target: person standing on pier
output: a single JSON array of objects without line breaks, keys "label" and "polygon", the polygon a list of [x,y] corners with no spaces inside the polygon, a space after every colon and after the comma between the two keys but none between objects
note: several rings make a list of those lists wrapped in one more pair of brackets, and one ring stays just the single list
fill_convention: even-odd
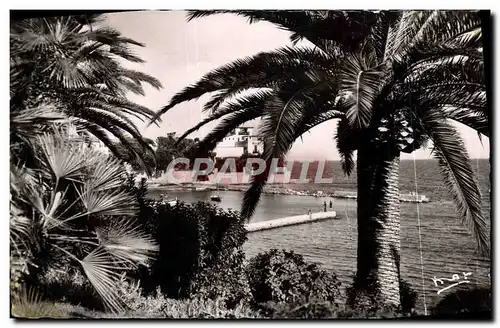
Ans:
[{"label": "person standing on pier", "polygon": [[329,208],[332,209],[333,205],[332,201],[330,200],[329,204]]},{"label": "person standing on pier", "polygon": [[328,211],[327,210],[327,204],[325,200],[324,202],[324,212]]}]

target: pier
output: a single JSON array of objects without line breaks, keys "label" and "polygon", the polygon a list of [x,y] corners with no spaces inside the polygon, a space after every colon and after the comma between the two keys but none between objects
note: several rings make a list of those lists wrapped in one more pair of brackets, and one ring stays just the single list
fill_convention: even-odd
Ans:
[{"label": "pier", "polygon": [[308,214],[286,217],[267,221],[263,221],[246,224],[245,227],[248,232],[252,232],[273,229],[281,227],[296,225],[313,222],[321,221],[336,218],[336,211],[330,211],[328,212],[320,212]]}]

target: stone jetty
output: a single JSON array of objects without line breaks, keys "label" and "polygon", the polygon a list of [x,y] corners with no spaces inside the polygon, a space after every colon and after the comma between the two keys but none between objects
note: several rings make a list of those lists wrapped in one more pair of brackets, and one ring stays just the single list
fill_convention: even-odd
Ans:
[{"label": "stone jetty", "polygon": [[255,222],[246,224],[245,227],[248,232],[252,232],[273,229],[281,227],[296,225],[313,222],[336,218],[336,211],[330,211],[328,212],[320,212],[308,214],[287,217],[266,221]]}]

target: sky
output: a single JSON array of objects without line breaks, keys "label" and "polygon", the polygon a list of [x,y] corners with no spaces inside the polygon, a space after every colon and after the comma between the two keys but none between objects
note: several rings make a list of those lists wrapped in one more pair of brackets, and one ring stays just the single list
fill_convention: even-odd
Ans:
[{"label": "sky", "polygon": [[[136,54],[146,61],[142,64],[131,64],[130,67],[152,75],[161,81],[164,89],[158,90],[146,86],[146,97],[131,95],[132,100],[155,111],[166,105],[174,94],[180,91],[185,87],[196,82],[206,73],[236,59],[290,45],[289,33],[269,23],[263,22],[248,24],[245,18],[228,14],[211,16],[187,22],[185,11],[157,12],[147,12],[108,13],[104,23],[120,31],[122,35],[145,44],[143,48],[138,47],[134,48]],[[197,123],[204,117],[201,108],[208,98],[204,96],[197,101],[193,101],[176,106],[161,117],[162,121],[160,127],[154,126],[146,127],[147,124],[138,121],[138,125],[144,136],[155,140],[158,136],[165,136],[170,132],[182,133]],[[295,143],[289,153],[288,158],[328,159],[335,160],[339,159],[334,140],[336,121],[328,121],[314,128]],[[480,141],[475,131],[462,125],[457,124],[471,158],[489,158],[489,140],[485,137]],[[431,158],[429,150],[419,150],[411,154],[403,154],[401,159],[426,159]],[[190,136],[203,138],[214,125],[208,125]]]}]

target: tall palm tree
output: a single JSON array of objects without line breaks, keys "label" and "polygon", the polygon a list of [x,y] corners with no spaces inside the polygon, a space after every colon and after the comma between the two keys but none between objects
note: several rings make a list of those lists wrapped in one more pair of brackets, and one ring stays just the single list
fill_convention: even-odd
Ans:
[{"label": "tall palm tree", "polygon": [[113,138],[117,139],[135,153],[135,149],[128,140],[127,135],[133,138],[141,145],[142,151],[135,154],[141,158],[143,151],[153,152],[148,143],[144,141],[136,125],[132,122],[131,116],[144,121],[150,119],[154,113],[150,109],[128,100],[126,96],[128,92],[144,95],[143,83],[161,89],[161,83],[153,77],[139,71],[128,69],[123,66],[123,61],[138,63],[144,62],[129,47],[145,45],[123,36],[117,31],[108,27],[96,27],[92,25],[99,21],[99,17],[66,16],[60,17],[34,18],[11,22],[10,38],[11,52],[10,61],[11,91],[11,113],[40,107],[49,104],[73,118],[73,122],[86,132],[96,137],[108,147],[115,155],[120,156]]},{"label": "tall palm tree", "polygon": [[[212,113],[206,119],[188,131],[186,135],[209,122],[222,119],[219,125],[200,142],[200,147],[211,149],[230,131],[246,121],[261,117],[264,123],[260,132],[264,137],[266,153],[262,156],[269,162],[273,157],[282,158],[301,135],[315,126],[331,119],[339,119],[336,139],[344,170],[349,174],[354,167],[353,153],[357,150],[358,194],[358,260],[355,288],[374,296],[370,302],[377,300],[388,305],[399,305],[399,255],[400,251],[399,178],[399,160],[401,152],[412,152],[432,141],[432,153],[438,160],[444,178],[458,206],[458,215],[474,236],[481,251],[488,250],[486,224],[481,212],[481,197],[462,139],[449,121],[458,121],[489,137],[486,104],[479,13],[466,11],[350,12],[279,12],[239,11],[235,13],[251,18],[251,22],[261,20],[269,21],[291,31],[293,42],[305,37],[314,44],[314,48],[287,47],[237,60],[205,75],[200,81],[176,94],[167,105],[157,113],[157,117],[180,103],[214,93],[204,108]],[[250,219],[267,179],[267,171],[252,179],[252,185],[245,194],[242,214]],[[191,18],[209,15],[215,12],[197,12],[189,14]]]}]

